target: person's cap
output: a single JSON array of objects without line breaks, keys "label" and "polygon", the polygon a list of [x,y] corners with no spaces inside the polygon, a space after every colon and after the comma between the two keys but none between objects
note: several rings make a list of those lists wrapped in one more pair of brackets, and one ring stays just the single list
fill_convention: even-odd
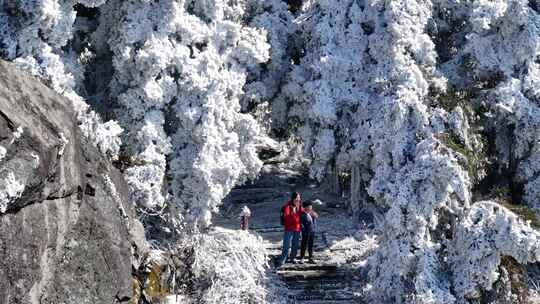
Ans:
[{"label": "person's cap", "polygon": [[312,202],[308,200],[308,201],[303,202],[302,206],[303,204],[303,208],[304,207],[312,206],[314,204]]}]

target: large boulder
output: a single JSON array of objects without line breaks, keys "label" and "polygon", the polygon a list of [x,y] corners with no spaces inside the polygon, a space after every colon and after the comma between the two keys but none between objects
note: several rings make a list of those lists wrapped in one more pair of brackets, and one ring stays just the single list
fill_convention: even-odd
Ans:
[{"label": "large boulder", "polygon": [[131,258],[131,243],[134,239],[133,228],[141,226],[133,218],[133,210],[127,199],[126,185],[121,175],[102,154],[81,135],[74,112],[70,109],[68,100],[62,97],[33,77],[17,70],[13,64],[0,61],[0,274],[0,303],[93,303],[111,303],[128,301],[132,293]]}]

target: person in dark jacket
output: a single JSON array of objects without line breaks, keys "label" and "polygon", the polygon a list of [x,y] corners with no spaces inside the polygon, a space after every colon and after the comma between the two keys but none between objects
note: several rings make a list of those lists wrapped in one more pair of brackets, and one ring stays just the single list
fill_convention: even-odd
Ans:
[{"label": "person in dark jacket", "polygon": [[303,211],[301,215],[301,230],[302,234],[301,243],[301,248],[300,263],[302,263],[305,256],[306,247],[309,255],[309,259],[308,263],[314,264],[313,255],[313,247],[316,229],[317,224],[318,214],[313,210],[312,201],[307,201],[303,203]]},{"label": "person in dark jacket", "polygon": [[284,229],[282,253],[280,260],[279,266],[283,265],[287,260],[289,249],[291,249],[290,260],[292,263],[296,263],[295,260],[297,254],[300,236],[301,225],[300,224],[300,218],[302,211],[300,194],[297,192],[293,192],[289,201],[282,207],[283,211],[284,221]]}]

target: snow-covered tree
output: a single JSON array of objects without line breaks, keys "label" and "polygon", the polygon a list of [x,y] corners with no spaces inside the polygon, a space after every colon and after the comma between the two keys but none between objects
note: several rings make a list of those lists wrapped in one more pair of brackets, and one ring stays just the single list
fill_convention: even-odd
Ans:
[{"label": "snow-covered tree", "polygon": [[121,143],[119,136],[122,132],[122,128],[114,121],[103,123],[101,118],[88,105],[81,96],[81,91],[83,86],[84,72],[83,64],[87,55],[82,49],[78,53],[73,46],[74,33],[76,29],[76,16],[75,5],[84,5],[91,7],[102,5],[106,0],[91,1],[87,0],[78,1],[74,0],[66,1],[47,0],[39,1],[18,0],[5,2],[0,7],[0,55],[5,59],[12,60],[22,68],[39,77],[56,91],[65,96],[72,102],[72,106],[77,113],[83,133],[89,138],[104,152],[113,158],[117,158]]},{"label": "snow-covered tree", "polygon": [[[304,153],[311,161],[310,170],[311,176],[321,180],[336,169],[351,173],[351,209],[366,208],[366,199],[372,202],[384,216],[378,227],[381,235],[379,248],[371,259],[372,296],[379,301],[427,303],[450,303],[464,301],[464,293],[453,294],[453,285],[463,274],[457,271],[448,277],[448,246],[453,246],[452,235],[461,230],[461,219],[467,216],[473,203],[473,190],[486,175],[486,161],[482,153],[488,149],[484,131],[489,129],[496,142],[501,171],[512,165],[518,168],[510,174],[514,183],[532,181],[525,189],[527,203],[536,198],[534,187],[537,132],[536,123],[536,105],[526,98],[532,89],[521,89],[519,81],[501,82],[504,78],[527,77],[529,85],[533,80],[537,37],[536,33],[537,13],[526,1],[510,1],[465,3],[449,1],[418,2],[394,1],[311,1],[301,19],[304,55],[288,76],[287,82],[283,87],[283,97],[289,105],[287,117],[292,135],[302,138]],[[517,119],[521,122],[510,133],[498,131]],[[537,239],[531,238],[522,247],[537,246]],[[489,289],[494,281],[481,281],[482,288]],[[505,158],[509,151],[514,155]]]},{"label": "snow-covered tree", "polygon": [[[339,0],[303,1],[258,0],[103,0],[99,1],[17,0],[0,5],[0,56],[41,77],[45,83],[69,98],[79,117],[81,129],[102,151],[121,163],[133,201],[144,213],[167,214],[177,228],[207,228],[213,213],[233,187],[257,176],[262,164],[257,151],[275,138],[299,145],[297,159],[308,160],[310,176],[320,181],[337,174],[350,175],[350,207],[354,214],[368,206],[380,214],[378,247],[370,258],[371,296],[379,302],[456,303],[477,299],[498,281],[501,261],[508,256],[520,263],[537,262],[538,234],[509,211],[495,205],[502,197],[495,197],[491,188],[505,188],[515,204],[526,204],[540,211],[540,159],[539,148],[540,112],[538,104],[540,20],[536,1],[512,0],[482,1],[421,1]],[[4,172],[0,185],[0,212],[20,194],[24,178],[13,172]],[[10,151],[1,145],[0,160]],[[470,261],[471,267],[459,264],[460,259]],[[473,242],[487,245],[471,249]]]},{"label": "snow-covered tree", "polygon": [[[185,214],[190,223],[200,222],[203,228],[209,224],[211,214],[233,186],[257,175],[262,164],[257,155],[257,145],[267,141],[259,123],[264,120],[270,99],[275,95],[288,68],[287,43],[292,18],[285,3],[278,1],[110,1],[48,1],[35,5],[27,1],[17,1],[3,7],[0,17],[3,26],[2,55],[41,77],[55,89],[73,100],[86,135],[96,138],[96,144],[116,158],[120,153],[133,200],[143,209],[160,212],[166,205],[180,220]],[[96,113],[89,111],[88,104],[103,115],[117,120],[122,128],[113,121],[103,124]],[[252,107],[258,107],[261,114],[256,116],[247,114]],[[123,129],[124,144],[121,153],[119,136]],[[271,52],[268,39],[276,46]]]},{"label": "snow-covered tree", "polygon": [[[135,157],[135,165],[125,171],[134,199],[143,206],[153,209],[163,207],[166,201],[176,215],[186,216],[185,221],[205,228],[210,222],[211,214],[234,186],[256,176],[262,164],[257,155],[257,146],[265,136],[255,118],[243,112],[240,100],[245,96],[244,87],[249,79],[248,96],[257,103],[267,102],[277,89],[279,73],[283,68],[283,52],[280,48],[271,54],[267,39],[273,39],[276,44],[286,44],[279,35],[287,32],[283,20],[287,20],[285,6],[277,1],[267,3],[256,1],[170,1],[110,1],[104,6],[98,29],[93,35],[96,45],[108,45],[112,53],[114,75],[110,85],[110,99],[118,105],[117,116],[123,126],[130,126],[127,135],[128,148]],[[264,71],[261,66],[271,57],[276,59]],[[267,24],[274,26],[269,28],[270,34],[261,26]]]}]

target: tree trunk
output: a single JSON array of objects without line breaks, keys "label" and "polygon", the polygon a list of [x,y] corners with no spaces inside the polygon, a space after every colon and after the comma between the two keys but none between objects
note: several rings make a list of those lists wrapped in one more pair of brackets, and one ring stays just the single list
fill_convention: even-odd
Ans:
[{"label": "tree trunk", "polygon": [[361,211],[362,203],[365,199],[365,190],[363,186],[363,182],[361,177],[360,166],[354,165],[351,172],[350,195],[349,211],[356,219]]}]

